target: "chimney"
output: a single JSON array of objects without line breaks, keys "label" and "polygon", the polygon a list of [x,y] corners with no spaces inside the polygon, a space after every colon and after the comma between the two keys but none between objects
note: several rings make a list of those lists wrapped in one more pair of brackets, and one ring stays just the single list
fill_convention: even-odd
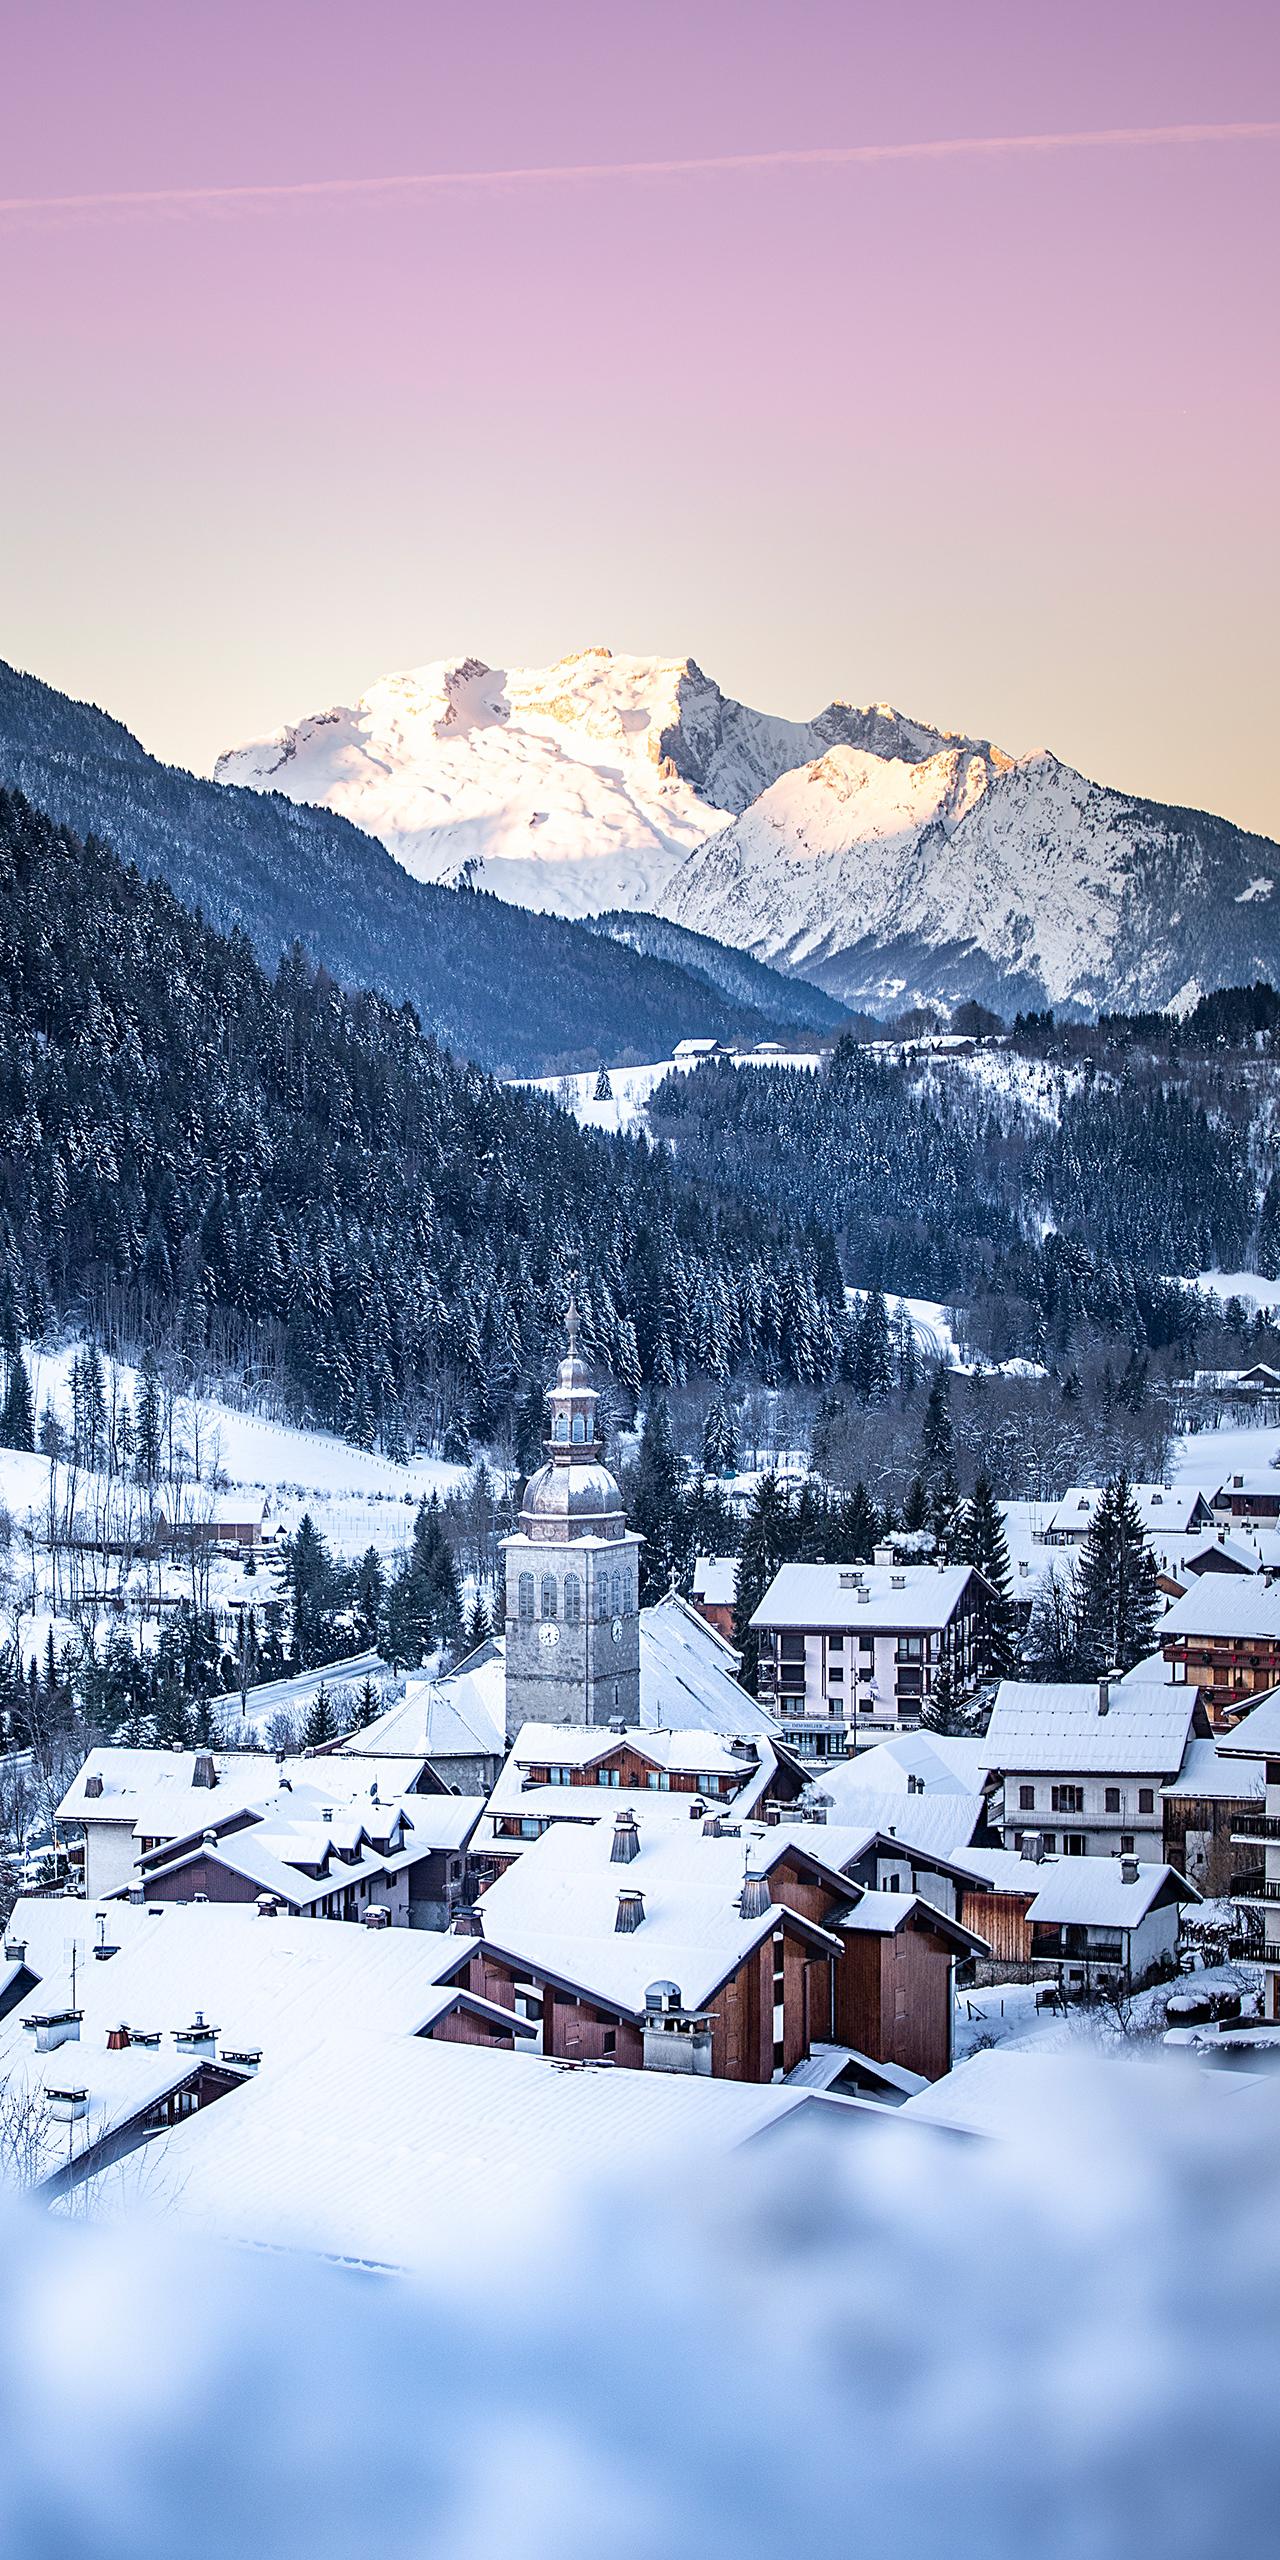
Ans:
[{"label": "chimney", "polygon": [[690,1819],[696,1821],[703,1820],[707,1812],[707,1806],[705,1800],[699,1795],[695,1794],[690,1800],[689,1811]]},{"label": "chimney", "polygon": [[1104,1677],[1098,1681],[1098,1692],[1097,1711],[1100,1718],[1108,1715],[1110,1703],[1110,1682],[1108,1678]]},{"label": "chimney", "polygon": [[1021,1854],[1023,1859],[1035,1864],[1042,1863],[1045,1855],[1043,1837],[1039,1831],[1027,1831],[1022,1836]]},{"label": "chimney", "polygon": [[629,1863],[639,1856],[640,1838],[636,1816],[633,1808],[623,1808],[617,1813],[611,1849],[611,1863]]},{"label": "chimney", "polygon": [[269,1919],[277,1916],[278,1907],[277,1898],[269,1893],[264,1893],[257,1898],[257,1912],[259,1917]]},{"label": "chimney", "polygon": [[334,1817],[334,1807],[324,1805],[321,1809],[321,1819],[323,1824],[331,1827]]},{"label": "chimney", "polygon": [[104,1792],[104,1783],[101,1774],[93,1773],[86,1779],[84,1792],[86,1799],[95,1800],[100,1799]]},{"label": "chimney", "polygon": [[781,1820],[781,1807],[775,1803],[768,1803],[764,1809],[764,1821],[770,1827],[775,1827],[779,1825]]},{"label": "chimney", "polygon": [[457,1908],[452,1926],[452,1933],[464,1936],[484,1937],[483,1914],[478,1904],[461,1905]]},{"label": "chimney", "polygon": [[644,1918],[644,1896],[640,1890],[624,1888],[619,1891],[615,1924],[615,1933],[622,1934],[633,1932],[641,1926]]},{"label": "chimney", "polygon": [[217,1846],[217,1834],[212,1828],[204,1830],[202,1834],[202,1845],[207,1850],[214,1850]]},{"label": "chimney", "polygon": [[51,2117],[58,2122],[68,2123],[84,2118],[89,2112],[89,2094],[84,2087],[68,2087],[62,2088],[48,2087],[47,2096]]},{"label": "chimney", "polygon": [[873,1562],[878,1567],[892,1567],[895,1562],[895,1551],[892,1544],[882,1544],[873,1547]]},{"label": "chimney", "polygon": [[704,1819],[702,1827],[703,1837],[718,1838],[724,1836],[724,1830],[720,1815],[713,1812]]},{"label": "chimney", "polygon": [[1127,1854],[1121,1857],[1121,1880],[1124,1885],[1136,1885],[1139,1880],[1139,1863],[1136,1857]]},{"label": "chimney", "polygon": [[4,1942],[4,1959],[7,1964],[21,1965],[25,1962],[27,1942],[23,1939],[6,1935]]},{"label": "chimney", "polygon": [[130,2034],[127,2026],[122,2024],[108,2031],[106,2042],[108,2051],[118,2051],[128,2049],[130,2045]]},{"label": "chimney", "polygon": [[610,1717],[608,1721],[608,1730],[615,1735],[624,1735],[627,1729],[625,1718],[619,1714]]},{"label": "chimney", "polygon": [[188,2050],[200,2053],[212,2054],[218,2030],[205,2021],[202,2010],[197,2009],[193,2021],[185,2028],[173,2031],[175,2044],[179,2050]]},{"label": "chimney", "polygon": [[212,1753],[206,1750],[197,1751],[194,1760],[191,1783],[194,1788],[211,1789],[217,1785],[217,1771]]},{"label": "chimney", "polygon": [[78,2041],[80,2037],[82,2011],[68,2009],[60,2012],[33,2017],[28,2022],[35,2027],[37,2051],[47,2053],[55,2050],[67,2041]]},{"label": "chimney", "polygon": [[738,1903],[739,1916],[746,1920],[754,1920],[763,1916],[773,1907],[767,1878],[757,1870],[747,1867]]},{"label": "chimney", "polygon": [[366,1927],[372,1929],[381,1929],[390,1925],[390,1913],[384,1905],[371,1905],[363,1913],[363,1922]]}]

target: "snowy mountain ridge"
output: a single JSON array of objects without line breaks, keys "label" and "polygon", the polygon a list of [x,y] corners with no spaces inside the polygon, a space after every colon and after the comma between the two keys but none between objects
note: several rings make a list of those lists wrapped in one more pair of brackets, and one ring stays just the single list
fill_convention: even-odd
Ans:
[{"label": "snowy mountain ridge", "polygon": [[972,996],[999,1005],[1131,1006],[1191,1002],[1206,987],[1280,975],[1280,922],[1271,905],[1280,847],[1206,814],[1167,807],[1092,783],[1046,750],[1015,760],[988,741],[936,730],[886,705],[834,702],[810,721],[786,720],[736,703],[691,660],[627,657],[594,647],[541,670],[497,670],[475,658],[439,662],[377,682],[353,707],[337,707],[220,758],[216,778],[327,805],[375,836],[419,879],[482,887],[516,904],[578,918],[613,909],[645,911],[811,979],[845,1004],[871,1008]]},{"label": "snowy mountain ridge", "polygon": [[956,744],[882,704],[863,709],[835,702],[809,723],[752,711],[727,697],[692,661],[618,656],[593,647],[542,670],[501,671],[476,658],[438,662],[380,680],[351,707],[339,706],[219,758],[215,778],[329,806],[379,838],[416,877],[449,885],[468,883],[523,905],[578,918],[615,907],[665,912],[665,891],[688,856],[780,778],[842,742],[915,760]]}]

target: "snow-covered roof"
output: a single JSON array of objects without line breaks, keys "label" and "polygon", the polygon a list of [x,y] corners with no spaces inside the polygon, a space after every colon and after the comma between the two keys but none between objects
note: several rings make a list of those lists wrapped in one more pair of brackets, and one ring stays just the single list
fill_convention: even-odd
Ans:
[{"label": "snow-covered roof", "polygon": [[692,1586],[694,1598],[713,1606],[733,1607],[736,1597],[738,1560],[736,1556],[722,1557],[699,1556],[695,1563]]},{"label": "snow-covered roof", "polygon": [[917,2095],[908,2098],[898,2112],[898,2119],[952,2130],[999,2137],[1025,2124],[1028,2100],[1047,2120],[1071,2105],[1081,2086],[1121,2070],[1122,2064],[1049,2051],[1011,2051],[998,2048],[977,2052]]},{"label": "snow-covered roof", "polygon": [[1224,1478],[1212,1497],[1213,1507],[1228,1505],[1233,1497],[1280,1499],[1280,1475],[1272,1468],[1234,1472]]},{"label": "snow-covered roof", "polygon": [[352,1738],[353,1747],[376,1754],[417,1753],[434,1764],[449,1759],[505,1754],[505,1657],[502,1639],[490,1639],[453,1672],[440,1678],[420,1677],[407,1681],[404,1698]]},{"label": "snow-covered roof", "polygon": [[[965,1865],[994,1891],[1029,1896],[1028,1920],[1054,1926],[1074,1924],[1135,1930],[1158,1898],[1198,1901],[1201,1895],[1170,1865],[1154,1862],[1128,1862],[1112,1856],[1049,1857],[1037,1862],[1015,1851],[973,1848],[965,1853]],[[1125,1882],[1125,1864],[1137,1864],[1134,1881]]]},{"label": "snow-covered roof", "polygon": [[[10,1926],[30,1937],[30,1959],[40,1972],[39,1986],[0,2023],[0,2082],[38,2096],[75,2086],[88,2092],[88,2112],[76,2123],[73,2149],[78,2153],[150,2106],[197,2069],[200,2055],[178,2047],[174,2037],[200,2013],[218,2031],[213,2056],[259,2049],[264,2070],[318,2046],[341,2043],[352,2028],[376,2026],[411,2036],[438,2010],[437,1978],[456,1963],[459,1940],[435,1932],[320,1925],[280,1915],[265,1921],[249,1906],[105,1906],[108,1943],[118,1936],[119,1952],[100,1962],[91,1954],[98,1932],[75,1933],[76,1906],[54,1905],[61,1925],[51,1933],[30,1904],[20,1905]],[[72,1967],[66,1948],[69,1933],[76,1947],[75,2006],[82,2012],[79,2036],[43,2055],[24,2020],[71,2003]],[[108,2051],[107,2034],[123,2023],[141,2032],[160,2033],[161,2043]],[[51,2168],[68,2156],[67,2127],[53,2125]]]},{"label": "snow-covered roof", "polygon": [[1182,1764],[1176,1776],[1163,1787],[1162,1793],[1166,1799],[1194,1798],[1221,1798],[1241,1800],[1251,1797],[1263,1798],[1265,1784],[1262,1771],[1237,1760],[1224,1759],[1218,1744],[1226,1737],[1204,1737],[1192,1735],[1188,1741]]},{"label": "snow-covered roof", "polygon": [[[1207,1494],[1197,1485],[1181,1484],[1175,1486],[1134,1483],[1128,1488],[1145,1535],[1192,1531],[1200,1517],[1207,1517],[1209,1506]],[[1105,1488],[1097,1486],[1076,1486],[1069,1488],[1050,1515],[1046,1534],[1083,1537],[1104,1498]]]},{"label": "snow-covered roof", "polygon": [[1258,1576],[1201,1574],[1160,1620],[1159,1632],[1162,1643],[1178,1637],[1213,1636],[1246,1640],[1280,1638],[1280,1589],[1268,1586]]},{"label": "snow-covered roof", "polygon": [[743,1689],[736,1676],[739,1656],[680,1595],[672,1593],[655,1605],[640,1612],[640,1703],[642,1727],[689,1732],[696,1728],[726,1736],[759,1737],[776,1732],[775,1720]]},{"label": "snow-covered roof", "polygon": [[986,1954],[988,1942],[918,1894],[868,1891],[844,1914],[840,1927],[859,1933],[880,1936],[896,1935],[914,1919],[930,1930],[952,1941],[957,1947]]},{"label": "snow-covered roof", "polygon": [[886,1737],[848,1761],[824,1765],[817,1781],[823,1791],[832,1795],[838,1809],[844,1790],[865,1788],[880,1792],[926,1793],[979,1794],[994,1764],[984,1737],[948,1736],[919,1730]]},{"label": "snow-covered roof", "polygon": [[893,1631],[934,1630],[947,1625],[957,1609],[973,1576],[971,1566],[850,1566],[783,1563],[749,1623],[761,1629]]},{"label": "snow-covered roof", "polygon": [[650,2072],[563,2068],[554,2062],[471,2046],[356,2031],[315,2048],[190,2119],[165,2140],[155,2161],[155,2184],[182,2223],[236,2241],[313,2250],[374,2267],[409,2268],[483,2246],[500,2253],[505,2235],[553,2212],[564,2182],[641,2172],[730,2150],[789,2119],[821,2117],[853,2128],[876,2121],[877,2111],[791,2088]]},{"label": "snow-covered roof", "polygon": [[[422,1754],[408,1754],[399,1768],[389,1774],[385,1760],[368,1757],[362,1751],[293,1755],[281,1760],[267,1751],[208,1753],[146,1749],[112,1745],[92,1749],[58,1806],[57,1821],[126,1823],[142,1837],[173,1840],[239,1809],[258,1806],[275,1797],[284,1779],[298,1792],[309,1790],[324,1801],[346,1805],[369,1795],[375,1783],[383,1793],[407,1793],[421,1771]],[[196,1765],[211,1760],[217,1776],[213,1787],[195,1785]],[[101,1792],[89,1792],[93,1780],[101,1780]]]},{"label": "snow-covered roof", "polygon": [[1241,1572],[1256,1573],[1262,1571],[1263,1561],[1259,1546],[1244,1537],[1231,1534],[1228,1530],[1220,1528],[1204,1538],[1191,1540],[1182,1560],[1189,1572],[1196,1573],[1211,1568],[1214,1558],[1222,1559]]},{"label": "snow-covered roof", "polygon": [[661,1770],[745,1777],[756,1765],[757,1745],[738,1748],[728,1739],[701,1726],[685,1729],[633,1727],[617,1732],[607,1727],[581,1727],[529,1722],[522,1727],[512,1746],[506,1767],[520,1771],[538,1765],[560,1764],[584,1770],[614,1755],[621,1748],[629,1748]]},{"label": "snow-covered roof", "polygon": [[[677,1982],[687,2007],[700,2007],[776,1924],[781,1914],[772,1903],[761,1916],[743,1920],[738,1908],[747,1857],[756,1842],[739,1834],[710,1838],[698,1822],[646,1819],[646,1805],[622,1792],[616,1810],[633,1805],[639,1826],[640,1852],[624,1864],[612,1861],[612,1826],[556,1823],[484,1891],[481,1907],[484,1939],[552,1977],[574,1983],[633,2016],[642,2012],[648,1987],[663,1978]],[[620,1932],[615,1927],[621,1890],[643,1894],[643,1918],[637,1928]]]},{"label": "snow-covered roof", "polygon": [[1228,1756],[1271,1758],[1280,1759],[1280,1686],[1263,1694],[1249,1713],[1241,1718],[1232,1729],[1217,1736],[1218,1749]]},{"label": "snow-covered roof", "polygon": [[1115,1683],[1107,1693],[1107,1713],[1101,1713],[1099,1683],[1041,1684],[1004,1681],[1000,1684],[983,1746],[993,1766],[1009,1772],[1098,1773],[1116,1771],[1172,1777],[1182,1763],[1198,1693],[1184,1684],[1142,1687]]},{"label": "snow-covered roof", "polygon": [[[826,1833],[855,1833],[865,1837],[879,1834],[917,1859],[962,1859],[985,1810],[985,1798],[948,1791],[934,1796],[831,1784],[859,1765],[855,1763],[824,1768],[821,1792],[832,1796],[833,1802],[823,1823],[812,1827],[819,1842]],[[790,1813],[784,1811],[782,1828],[794,1827]]]}]

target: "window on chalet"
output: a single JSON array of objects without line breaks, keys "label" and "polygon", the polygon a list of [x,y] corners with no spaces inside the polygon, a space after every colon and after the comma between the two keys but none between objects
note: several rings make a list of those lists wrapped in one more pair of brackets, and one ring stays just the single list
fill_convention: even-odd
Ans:
[{"label": "window on chalet", "polygon": [[1083,1855],[1086,1851],[1087,1844],[1085,1835],[1078,1833],[1064,1833],[1063,1838],[1063,1852],[1067,1855]]},{"label": "window on chalet", "polygon": [[617,2045],[617,2032],[615,2028],[604,2029],[602,2036],[602,2054],[607,2057],[616,2055]]},{"label": "window on chalet", "polygon": [[840,1634],[835,1634],[828,1637],[828,1649],[833,1652],[844,1651],[844,1636]]},{"label": "window on chalet", "polygon": [[896,1658],[900,1662],[919,1662],[924,1658],[924,1639],[919,1636],[904,1636],[900,1635],[897,1640]]},{"label": "window on chalet", "polygon": [[1023,1812],[1035,1810],[1035,1790],[1034,1785],[1024,1784],[1019,1787],[1019,1809]]},{"label": "window on chalet", "polygon": [[1052,1809],[1056,1813],[1079,1814],[1084,1810],[1083,1788],[1078,1784],[1053,1786],[1051,1795]]},{"label": "window on chalet", "polygon": [[1105,1790],[1105,1811],[1109,1814],[1120,1814],[1123,1809],[1121,1788],[1108,1785]]},{"label": "window on chalet", "polygon": [[1138,1791],[1138,1810],[1140,1814],[1154,1815],[1155,1807],[1154,1789],[1148,1787],[1140,1787]]},{"label": "window on chalet", "polygon": [[573,1772],[569,1766],[558,1765],[550,1767],[547,1781],[550,1785],[563,1787],[571,1785]]},{"label": "window on chalet", "polygon": [[669,1791],[671,1783],[669,1772],[656,1770],[648,1772],[647,1785],[651,1790]]}]

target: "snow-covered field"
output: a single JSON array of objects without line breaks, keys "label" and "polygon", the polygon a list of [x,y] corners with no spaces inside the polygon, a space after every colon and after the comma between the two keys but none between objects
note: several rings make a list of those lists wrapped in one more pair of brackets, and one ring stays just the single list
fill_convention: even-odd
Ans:
[{"label": "snow-covered field", "polygon": [[[247,1510],[262,1502],[267,1548],[280,1545],[309,1513],[335,1556],[352,1561],[371,1547],[391,1563],[409,1544],[418,1503],[433,1491],[442,1497],[467,1482],[467,1469],[423,1456],[401,1462],[355,1448],[340,1438],[241,1410],[215,1396],[178,1396],[166,1438],[164,1467],[181,1485],[160,1487],[160,1503],[179,1504],[181,1518],[206,1518],[213,1502],[245,1494]],[[59,1644],[71,1630],[62,1592],[57,1616],[44,1540],[51,1507],[63,1512],[73,1489],[68,1464],[41,1454],[0,1449],[0,1502],[13,1527],[3,1608],[10,1627],[16,1618],[23,1657],[42,1651],[51,1624]],[[148,1502],[126,1474],[113,1479],[81,1469],[73,1481],[76,1516],[97,1528],[110,1521],[138,1544]],[[271,1598],[277,1581],[269,1559],[254,1573],[228,1555],[208,1559],[201,1603],[224,1613]],[[36,1415],[50,1402],[65,1430],[71,1422],[70,1372],[79,1344],[36,1350],[28,1357]],[[126,1603],[144,1611],[152,1637],[158,1629],[153,1605],[162,1593],[175,1598],[190,1589],[190,1565],[174,1559],[127,1572]],[[105,1401],[136,1406],[138,1377],[130,1366],[103,1358]],[[105,1601],[113,1579],[104,1566],[93,1581]],[[99,1625],[121,1622],[115,1609]]]},{"label": "snow-covered field", "polygon": [[1270,1279],[1248,1270],[1228,1272],[1209,1270],[1196,1274],[1189,1284],[1205,1292],[1211,1292],[1225,1302],[1232,1298],[1239,1298],[1261,1309],[1270,1310],[1280,1305],[1280,1280]]},{"label": "snow-covered field", "polygon": [[1251,1474],[1270,1469],[1280,1455],[1280,1429],[1246,1425],[1183,1433],[1175,1440],[1171,1472],[1172,1481],[1198,1485],[1212,1493],[1233,1473]]},{"label": "snow-covered field", "polygon": [[[670,1073],[692,1073],[700,1061],[695,1057],[680,1057],[656,1063],[609,1069],[611,1098],[598,1101],[594,1098],[599,1071],[521,1081],[527,1089],[551,1093],[565,1108],[571,1110],[581,1126],[613,1132],[631,1132],[644,1124],[651,1095]],[[734,1056],[733,1063],[738,1066],[793,1068],[813,1072],[822,1063],[814,1051],[777,1052],[759,1054],[747,1052]]]}]

